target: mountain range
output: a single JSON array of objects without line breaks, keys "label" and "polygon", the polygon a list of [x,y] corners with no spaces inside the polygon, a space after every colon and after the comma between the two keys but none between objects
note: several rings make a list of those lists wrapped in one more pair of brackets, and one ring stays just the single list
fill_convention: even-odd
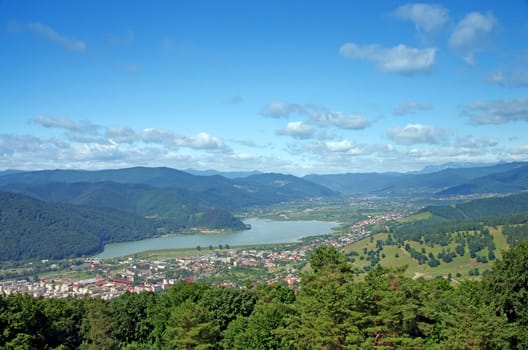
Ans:
[{"label": "mountain range", "polygon": [[447,168],[431,173],[361,173],[326,175],[307,175],[304,179],[327,187],[333,190],[346,194],[406,195],[413,195],[422,193],[440,196],[447,196],[492,193],[513,193],[528,190],[528,162],[513,162],[492,165],[456,168]]},{"label": "mountain range", "polygon": [[[98,252],[108,242],[147,238],[158,234],[196,227],[215,229],[246,229],[245,225],[232,214],[252,207],[267,206],[290,201],[305,201],[312,198],[333,199],[348,195],[402,196],[427,195],[440,197],[490,193],[499,194],[519,193],[528,190],[528,163],[517,162],[473,167],[448,168],[428,173],[368,173],[325,175],[309,175],[302,178],[278,173],[241,173],[230,178],[220,175],[196,175],[170,168],[149,168],[141,167],[93,171],[77,170],[8,171],[0,172],[0,246],[5,247],[0,259],[16,259],[78,256]],[[23,245],[29,242],[58,242],[62,236],[64,244],[45,244],[47,250],[35,244]]]}]

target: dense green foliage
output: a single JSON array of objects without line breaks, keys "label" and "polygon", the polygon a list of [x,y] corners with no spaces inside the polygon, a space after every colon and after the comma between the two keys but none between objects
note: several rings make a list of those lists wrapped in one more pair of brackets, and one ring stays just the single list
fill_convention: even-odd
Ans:
[{"label": "dense green foliage", "polygon": [[505,259],[495,264],[491,272],[481,281],[464,282],[454,288],[444,279],[428,280],[405,278],[402,270],[375,266],[362,281],[355,281],[351,266],[342,254],[331,247],[322,246],[311,254],[312,272],[303,275],[301,292],[296,296],[292,290],[279,284],[259,286],[245,290],[216,287],[197,283],[180,282],[164,293],[125,294],[110,301],[95,299],[37,299],[24,295],[5,296],[0,298],[0,347],[7,349],[328,349],[524,349],[528,346],[528,241],[503,254]]},{"label": "dense green foliage", "polygon": [[[26,196],[12,193],[0,192],[0,261],[31,259],[60,259],[85,255],[91,255],[102,251],[104,244],[111,242],[137,240],[151,237],[158,234],[159,230],[170,231],[175,231],[183,225],[176,220],[167,219],[161,220],[149,220],[133,214],[106,208],[83,207],[66,204],[45,202]],[[202,213],[190,215],[184,223],[198,226],[216,228],[246,228],[243,224],[226,211],[218,209],[210,209]]]},{"label": "dense green foliage", "polygon": [[140,239],[155,235],[160,224],[166,225],[167,223],[155,222],[138,217],[134,215],[107,209],[105,210],[95,208],[81,207],[65,204],[56,204],[40,201],[26,196],[10,193],[0,192],[0,259],[4,261],[35,258],[44,259],[59,259],[76,256],[93,254],[102,250],[104,244],[108,242]]}]

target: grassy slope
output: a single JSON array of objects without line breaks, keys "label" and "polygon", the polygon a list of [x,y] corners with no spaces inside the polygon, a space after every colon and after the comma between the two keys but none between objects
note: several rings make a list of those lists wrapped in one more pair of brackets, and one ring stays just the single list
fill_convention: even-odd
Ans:
[{"label": "grassy slope", "polygon": [[[469,271],[477,267],[481,273],[491,268],[493,262],[484,264],[476,262],[475,259],[471,259],[467,247],[465,256],[457,256],[452,262],[448,263],[441,262],[439,266],[432,268],[428,264],[419,265],[417,261],[411,258],[408,252],[403,249],[396,246],[384,246],[382,251],[385,255],[385,258],[381,258],[379,263],[385,266],[395,267],[407,265],[406,276],[415,277],[434,278],[438,276],[448,277],[449,272],[456,281],[456,272],[462,273],[460,279],[466,279],[470,278]],[[363,254],[364,249],[371,250],[376,250],[376,240],[384,240],[388,237],[386,233],[381,233],[373,236],[372,242],[370,237],[354,243],[345,248],[343,252],[348,253],[354,251],[360,254],[354,257],[355,261],[353,265],[361,269],[371,263],[365,259],[360,261],[360,256],[367,256]],[[496,229],[490,226],[490,232],[493,234],[496,247],[495,254],[498,259],[502,259],[502,251],[509,248],[503,235],[501,226]],[[427,255],[430,251],[436,256],[442,249],[454,251],[456,244],[454,241],[448,247],[421,245],[416,242],[407,242],[414,248],[418,250],[425,248]],[[478,255],[487,255],[487,249],[483,249]],[[395,256],[398,252],[398,257]]]}]

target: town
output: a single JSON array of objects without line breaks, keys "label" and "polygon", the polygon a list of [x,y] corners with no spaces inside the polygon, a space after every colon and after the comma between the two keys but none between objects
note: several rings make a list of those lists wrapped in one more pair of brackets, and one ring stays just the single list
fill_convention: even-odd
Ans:
[{"label": "town", "polygon": [[[76,263],[74,267],[88,274],[89,278],[79,279],[67,278],[39,278],[33,281],[27,279],[11,280],[0,282],[0,293],[7,295],[15,293],[26,293],[36,297],[52,298],[81,297],[85,296],[109,299],[116,297],[128,291],[136,293],[161,291],[180,281],[199,281],[232,288],[246,288],[259,283],[283,283],[294,289],[299,289],[300,273],[307,262],[310,251],[323,244],[340,248],[362,239],[371,234],[370,227],[391,220],[396,220],[402,217],[398,212],[383,215],[371,216],[350,226],[345,234],[313,236],[296,243],[282,244],[275,247],[256,247],[252,249],[242,249],[223,247],[197,248],[196,255],[174,258],[163,258],[149,259],[145,257],[128,257],[101,260],[93,258],[88,258]],[[55,263],[52,267],[59,269]]]}]

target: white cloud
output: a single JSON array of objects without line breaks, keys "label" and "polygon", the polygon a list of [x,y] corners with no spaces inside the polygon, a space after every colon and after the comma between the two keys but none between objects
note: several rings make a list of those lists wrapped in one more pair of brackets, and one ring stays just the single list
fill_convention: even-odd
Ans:
[{"label": "white cloud", "polygon": [[476,138],[472,136],[464,136],[462,137],[458,137],[455,144],[456,148],[471,149],[482,150],[489,147],[495,147],[499,144],[499,140],[496,138]]},{"label": "white cloud", "polygon": [[432,32],[441,28],[445,23],[449,21],[449,10],[440,5],[419,3],[415,3],[413,4],[407,4],[399,7],[393,12],[393,16],[401,20],[407,20],[412,22],[415,24],[417,31],[422,32],[420,31]]},{"label": "white cloud", "polygon": [[38,138],[33,136],[27,135],[0,134],[0,154],[4,157],[11,156],[16,153],[23,154],[31,151],[36,149],[40,149],[42,145],[42,141]]},{"label": "white cloud", "polygon": [[430,110],[433,108],[430,104],[426,104],[412,101],[408,101],[403,103],[397,107],[393,110],[393,114],[396,115],[400,116],[404,115],[413,114],[417,112],[417,111]]},{"label": "white cloud", "polygon": [[202,132],[192,137],[180,135],[170,131],[148,128],[138,133],[139,138],[137,141],[141,141],[147,143],[151,143],[163,145],[167,147],[184,147],[199,150],[228,150],[228,149],[222,140],[216,137],[209,135],[208,133]]},{"label": "white cloud", "polygon": [[486,81],[490,84],[498,85],[504,87],[512,88],[521,87],[528,87],[528,70],[519,68],[515,69],[500,69],[495,71],[488,74]]},{"label": "white cloud", "polygon": [[69,131],[85,133],[93,133],[97,131],[100,127],[90,122],[83,121],[77,122],[67,118],[63,118],[48,116],[38,115],[33,118],[33,122],[34,122],[46,128],[53,128],[64,129]]},{"label": "white cloud", "polygon": [[105,127],[88,122],[78,122],[70,119],[45,116],[36,116],[32,121],[46,128],[54,128],[63,129],[67,131],[66,135],[68,140],[77,143],[91,143],[103,145],[123,144],[148,143],[161,145],[165,147],[170,147],[174,148],[183,147],[198,150],[218,150],[229,151],[223,140],[204,132],[199,133],[193,136],[186,136],[170,131],[151,128],[147,128],[140,131],[136,131],[128,127],[110,126]]},{"label": "white cloud", "polygon": [[431,48],[421,49],[409,47],[401,44],[391,48],[385,48],[376,44],[363,46],[352,43],[346,43],[338,50],[343,57],[351,59],[359,59],[368,61],[375,64],[381,71],[391,73],[396,73],[404,75],[412,75],[430,72],[435,62],[436,52],[436,48]]},{"label": "white cloud", "polygon": [[359,155],[364,154],[364,150],[360,147],[359,147],[353,142],[349,140],[344,139],[339,141],[329,141],[325,142],[325,149],[331,152],[345,153],[349,155]]},{"label": "white cloud", "polygon": [[497,22],[494,16],[490,11],[484,14],[477,12],[471,12],[464,17],[456,26],[449,39],[449,43],[450,47],[461,55],[468,64],[474,64],[474,53],[483,49],[486,44],[489,34],[493,31],[496,26]]},{"label": "white cloud", "polygon": [[60,45],[69,50],[79,52],[85,52],[87,49],[87,45],[83,41],[73,38],[71,38],[59,33],[52,28],[41,23],[37,22],[22,23],[14,22],[10,22],[8,25],[8,29],[12,31],[28,31],[36,35],[43,37]]},{"label": "white cloud", "polygon": [[517,160],[526,160],[526,156],[528,153],[528,144],[524,144],[515,147],[510,150],[510,154]]},{"label": "white cloud", "polygon": [[261,113],[266,116],[277,118],[287,118],[292,115],[305,116],[309,118],[306,124],[325,127],[328,126],[332,126],[343,129],[364,129],[370,126],[370,121],[366,117],[359,115],[352,115],[346,116],[339,112],[334,112],[323,106],[312,104],[307,104],[303,105],[292,103],[271,102],[265,107]]},{"label": "white cloud", "polygon": [[261,114],[264,116],[274,118],[287,118],[294,114],[301,115],[306,114],[306,110],[300,105],[296,104],[285,103],[279,102],[271,102],[262,109]]},{"label": "white cloud", "polygon": [[110,142],[121,143],[135,143],[138,139],[138,135],[132,128],[126,127],[112,126],[106,127],[106,138],[108,138]]},{"label": "white cloud", "polygon": [[462,111],[461,114],[469,117],[471,122],[478,125],[491,124],[502,124],[514,121],[528,121],[528,97],[522,97],[522,98],[484,102],[478,102],[465,106]]},{"label": "white cloud", "polygon": [[277,135],[290,136],[294,138],[303,139],[307,139],[312,137],[314,133],[314,129],[313,126],[304,123],[300,121],[296,121],[294,122],[289,122],[286,128],[282,129],[278,129],[276,132]]},{"label": "white cloud", "polygon": [[216,149],[224,149],[225,147],[224,142],[220,139],[216,137],[212,136],[204,132],[202,132],[190,138],[184,138],[182,144],[184,146],[196,149],[209,149],[207,150]]},{"label": "white cloud", "polygon": [[398,144],[406,145],[421,144],[437,144],[444,143],[448,137],[450,133],[446,130],[438,127],[419,124],[409,124],[402,128],[400,127],[395,127],[389,130],[388,136],[390,139]]},{"label": "white cloud", "polygon": [[370,126],[370,121],[365,117],[358,115],[344,116],[340,113],[336,112],[332,112],[324,110],[316,110],[309,112],[312,117],[311,122],[319,125],[326,126],[328,125],[343,129],[356,129],[354,130],[364,129]]}]

